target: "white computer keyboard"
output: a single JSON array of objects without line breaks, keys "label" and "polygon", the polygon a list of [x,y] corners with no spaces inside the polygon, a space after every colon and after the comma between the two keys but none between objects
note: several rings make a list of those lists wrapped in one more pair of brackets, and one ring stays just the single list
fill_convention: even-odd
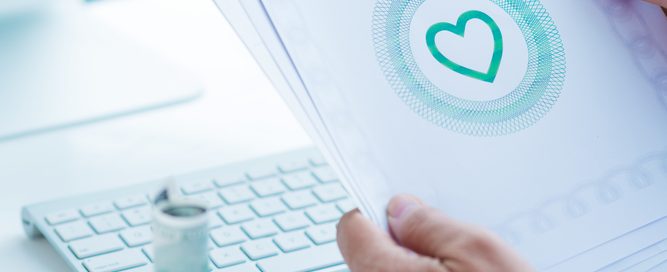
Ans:
[{"label": "white computer keyboard", "polygon": [[[335,242],[337,222],[343,213],[354,208],[355,204],[348,197],[335,174],[315,149],[306,149],[172,177],[179,183],[183,195],[204,200],[211,206],[209,252],[211,271],[347,271]],[[45,237],[75,271],[152,271],[151,220],[151,199],[165,181],[155,181],[122,189],[79,196],[31,205],[23,208],[23,226],[30,237]]]}]

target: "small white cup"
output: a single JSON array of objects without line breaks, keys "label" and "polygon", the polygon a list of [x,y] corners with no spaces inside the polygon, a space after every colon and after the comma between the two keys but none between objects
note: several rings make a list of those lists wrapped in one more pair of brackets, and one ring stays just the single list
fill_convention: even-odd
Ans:
[{"label": "small white cup", "polygon": [[154,272],[202,272],[209,271],[208,246],[208,211],[206,205],[200,201],[183,199],[176,199],[157,203],[153,209],[153,224]]}]

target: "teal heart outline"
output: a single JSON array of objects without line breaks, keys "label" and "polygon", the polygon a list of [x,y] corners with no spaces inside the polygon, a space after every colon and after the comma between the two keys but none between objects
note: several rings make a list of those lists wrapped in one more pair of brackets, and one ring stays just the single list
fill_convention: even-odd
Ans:
[{"label": "teal heart outline", "polygon": [[[464,12],[458,19],[456,25],[450,23],[442,22],[434,24],[427,30],[426,37],[426,43],[431,53],[436,60],[448,68],[463,75],[481,80],[486,82],[493,83],[497,75],[503,55],[503,40],[502,33],[494,20],[490,16],[483,12],[475,10]],[[467,24],[471,19],[478,19],[485,23],[491,30],[494,41],[494,50],[490,65],[486,73],[470,69],[452,61],[443,54],[437,47],[435,39],[437,34],[443,31],[451,32],[461,37],[464,37]]]}]

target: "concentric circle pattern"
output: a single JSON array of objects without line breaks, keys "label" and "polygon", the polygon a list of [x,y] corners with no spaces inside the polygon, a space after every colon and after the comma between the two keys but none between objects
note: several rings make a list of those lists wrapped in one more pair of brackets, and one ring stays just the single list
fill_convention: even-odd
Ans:
[{"label": "concentric circle pattern", "polygon": [[506,96],[491,101],[477,101],[460,99],[439,88],[427,78],[417,65],[412,54],[409,35],[411,23],[417,10],[426,0],[379,0],[376,4],[373,17],[373,39],[378,61],[389,83],[403,101],[420,116],[442,127],[461,133],[478,136],[492,136],[509,134],[531,126],[544,116],[558,100],[565,79],[566,65],[564,48],[558,31],[553,21],[539,0],[489,0],[510,15],[523,34],[528,50],[528,58],[527,71],[519,85]]}]

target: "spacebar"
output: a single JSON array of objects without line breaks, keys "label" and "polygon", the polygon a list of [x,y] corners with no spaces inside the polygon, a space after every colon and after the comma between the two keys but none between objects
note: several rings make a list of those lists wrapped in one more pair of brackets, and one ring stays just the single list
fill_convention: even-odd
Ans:
[{"label": "spacebar", "polygon": [[293,253],[283,255],[279,255],[263,261],[258,262],[258,265],[262,271],[310,271],[324,268],[341,264],[344,262],[336,243],[331,243],[324,245],[315,247],[305,250],[298,251]]}]

